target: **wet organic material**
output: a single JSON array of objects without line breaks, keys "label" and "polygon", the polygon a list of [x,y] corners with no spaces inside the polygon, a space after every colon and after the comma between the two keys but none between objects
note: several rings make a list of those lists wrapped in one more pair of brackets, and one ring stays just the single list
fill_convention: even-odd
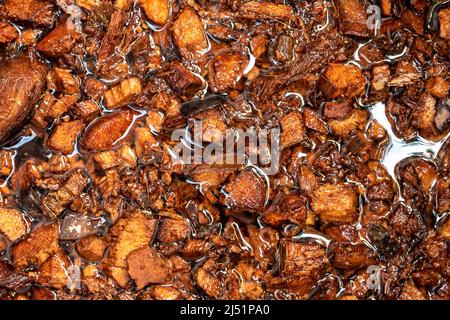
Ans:
[{"label": "wet organic material", "polygon": [[[0,300],[29,299],[352,299],[450,299],[450,59],[450,10],[448,1],[364,0],[247,1],[89,0],[0,0]],[[280,135],[267,146],[246,145],[240,154],[212,152],[201,162],[188,162],[172,156],[178,145],[205,150],[224,141],[231,129],[259,133],[279,128]],[[248,156],[255,150],[277,162],[276,172],[266,173],[263,164]],[[370,6],[380,5],[381,20],[377,21]]]}]

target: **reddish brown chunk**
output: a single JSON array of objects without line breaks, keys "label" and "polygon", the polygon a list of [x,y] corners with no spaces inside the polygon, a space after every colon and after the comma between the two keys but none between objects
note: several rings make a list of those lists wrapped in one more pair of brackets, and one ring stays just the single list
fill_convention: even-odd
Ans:
[{"label": "reddish brown chunk", "polygon": [[274,262],[276,253],[278,247],[279,235],[276,230],[266,227],[261,228],[249,225],[247,229],[248,234],[249,242],[253,250],[253,255],[254,259],[260,262],[272,264]]},{"label": "reddish brown chunk", "polygon": [[84,259],[92,261],[98,261],[102,259],[105,252],[108,246],[107,241],[103,238],[99,237],[95,235],[91,235],[81,239],[76,245],[76,248],[81,257]]},{"label": "reddish brown chunk", "polygon": [[360,68],[352,64],[346,64],[330,63],[322,75],[318,85],[326,98],[331,99],[337,98],[343,96],[350,98],[359,96],[364,93],[366,83],[366,79],[363,74]]},{"label": "reddish brown chunk", "polygon": [[325,134],[329,131],[328,130],[325,124],[322,120],[317,113],[308,108],[307,108],[303,110],[303,120],[306,128],[313,130],[320,133]]},{"label": "reddish brown chunk", "polygon": [[82,119],[85,123],[89,122],[94,119],[98,116],[100,115],[101,111],[98,105],[94,102],[90,100],[86,100],[75,104],[71,109],[73,113],[74,113]]},{"label": "reddish brown chunk", "polygon": [[302,117],[300,113],[296,111],[294,111],[282,117],[280,121],[282,131],[281,136],[281,147],[284,148],[294,145],[301,142],[306,136],[304,130]]},{"label": "reddish brown chunk", "polygon": [[157,239],[162,242],[169,243],[177,242],[182,241],[189,237],[191,232],[189,223],[185,219],[180,220],[170,219],[163,219],[160,224],[157,236]]},{"label": "reddish brown chunk", "polygon": [[63,252],[59,252],[54,255],[44,262],[40,268],[37,273],[38,277],[37,282],[41,285],[52,288],[61,289],[67,287],[70,282],[76,280],[71,278],[71,275],[69,270],[72,264],[68,257]]},{"label": "reddish brown chunk", "polygon": [[214,90],[221,93],[235,87],[237,81],[242,77],[244,69],[247,63],[247,59],[239,52],[224,52],[217,55],[214,60],[210,62],[210,69],[209,80],[211,85]]},{"label": "reddish brown chunk", "polygon": [[302,242],[284,241],[282,245],[282,249],[281,256],[282,254],[281,270],[280,270],[283,275],[292,275],[292,274],[311,277],[316,277],[322,273],[326,266],[327,259],[325,252],[325,248],[318,244],[307,242]]},{"label": "reddish brown chunk", "polygon": [[161,257],[155,249],[150,247],[146,247],[132,252],[127,258],[128,266],[128,271],[131,277],[135,281],[138,291],[149,284],[165,283],[169,278],[171,273],[171,266],[168,260]]},{"label": "reddish brown chunk", "polygon": [[433,134],[434,128],[434,121],[436,113],[436,99],[432,97],[432,96],[428,94],[423,94],[420,98],[412,114],[412,124],[419,129],[420,134],[425,137],[429,138]]},{"label": "reddish brown chunk", "polygon": [[69,69],[58,68],[56,67],[48,74],[47,79],[50,82],[51,88],[68,95],[78,94],[80,91],[80,84],[78,79],[73,75]]},{"label": "reddish brown chunk", "polygon": [[63,122],[57,125],[55,129],[49,138],[46,143],[48,147],[58,151],[66,155],[72,153],[74,150],[75,141],[77,137],[80,132],[84,127],[84,123],[80,120],[73,120],[75,121]]},{"label": "reddish brown chunk", "polygon": [[399,300],[426,300],[426,299],[425,295],[411,282],[407,282],[402,288],[402,290],[399,297]]},{"label": "reddish brown chunk", "polygon": [[439,233],[445,238],[448,240],[450,240],[450,219],[446,219],[442,225],[441,225],[439,229]]},{"label": "reddish brown chunk", "polygon": [[352,222],[356,218],[357,210],[357,194],[355,190],[352,186],[343,184],[336,184],[334,185],[329,184],[320,186],[317,190],[315,190],[310,197],[311,207],[314,212],[318,213],[322,220],[329,222]]},{"label": "reddish brown chunk", "polygon": [[61,23],[47,35],[37,44],[36,49],[41,52],[48,56],[53,57],[57,57],[69,53],[72,49],[80,37],[80,35],[77,30],[73,23],[68,20]]},{"label": "reddish brown chunk", "polygon": [[346,35],[352,36],[365,37],[369,37],[368,22],[368,18],[364,4],[363,0],[342,0],[338,2],[339,10],[339,21],[342,32]]},{"label": "reddish brown chunk", "polygon": [[138,249],[148,246],[156,233],[157,223],[157,219],[152,219],[141,213],[134,213],[129,216],[121,219],[116,223],[111,231],[114,236],[114,240],[105,261],[105,268],[109,275],[122,287],[126,287],[129,280],[127,269],[127,258],[130,253]]},{"label": "reddish brown chunk", "polygon": [[352,269],[359,268],[370,265],[370,264],[376,262],[373,258],[369,249],[365,245],[361,244],[356,245],[348,243],[338,243],[335,247],[333,253],[334,253],[333,262],[333,266],[337,268],[348,269]]},{"label": "reddish brown chunk", "polygon": [[420,79],[420,74],[416,67],[412,63],[408,61],[399,61],[395,66],[395,74],[391,78],[388,83],[389,86],[397,87],[401,87],[403,86],[412,84]]},{"label": "reddish brown chunk", "polygon": [[220,186],[234,170],[233,168],[225,167],[215,167],[207,165],[199,165],[194,167],[189,173],[193,180],[202,184],[203,188],[208,189],[208,188]]},{"label": "reddish brown chunk", "polygon": [[4,239],[0,238],[0,253],[4,253],[3,252],[7,247],[6,241]]},{"label": "reddish brown chunk", "polygon": [[401,20],[403,24],[404,24],[410,29],[417,34],[423,36],[424,32],[424,22],[423,18],[417,15],[413,12],[410,10],[408,10],[407,9],[402,12],[400,21]]},{"label": "reddish brown chunk", "polygon": [[17,30],[10,24],[6,22],[2,21],[0,21],[0,44],[5,44],[10,42],[17,38],[19,34]]},{"label": "reddish brown chunk", "polygon": [[226,194],[222,199],[223,203],[233,210],[240,211],[261,212],[265,204],[266,192],[266,187],[263,179],[253,172],[248,170],[247,170],[240,173],[238,176],[225,186],[224,190]]},{"label": "reddish brown chunk", "polygon": [[176,61],[171,64],[168,77],[167,78],[168,83],[170,86],[172,88],[180,94],[186,96],[190,96],[194,94],[194,93],[202,88],[203,84],[199,77],[196,76],[180,63]]},{"label": "reddish brown chunk", "polygon": [[303,225],[306,221],[307,211],[305,199],[297,193],[294,192],[289,194],[280,194],[274,201],[274,202],[270,208],[262,214],[262,220],[266,223],[272,226],[279,226],[286,223],[291,223],[299,225]]},{"label": "reddish brown chunk", "polygon": [[197,120],[201,120],[201,125],[202,135],[201,137],[203,141],[212,142],[218,142],[223,140],[226,134],[227,126],[224,118],[220,110],[216,109],[209,109],[196,113],[193,117]]},{"label": "reddish brown chunk", "polygon": [[89,181],[87,175],[82,171],[77,171],[70,175],[70,176],[59,190],[48,194],[43,198],[42,203],[42,211],[47,215],[51,217],[58,217],[75,198],[80,195],[83,190],[87,185]]},{"label": "reddish brown chunk", "polygon": [[212,244],[209,242],[205,240],[199,239],[188,239],[185,243],[185,244],[182,250],[183,256],[183,257],[187,259],[194,260],[199,258],[208,254],[208,253],[212,248]]},{"label": "reddish brown chunk", "polygon": [[45,98],[41,102],[37,111],[34,117],[34,120],[39,123],[42,127],[46,127],[50,121],[54,120],[60,117],[70,109],[79,99],[79,95],[65,95],[61,96],[57,101],[54,96],[48,93],[47,93]]},{"label": "reddish brown chunk", "polygon": [[45,83],[45,78],[47,71],[45,64],[39,62],[34,54],[30,53],[24,53],[15,58],[0,61],[0,142],[4,139],[8,137],[13,130],[22,124],[24,120],[28,117],[33,108],[34,104],[40,96]]},{"label": "reddish brown chunk", "polygon": [[51,1],[41,0],[5,0],[3,9],[6,16],[12,19],[25,21],[29,21],[39,26],[49,26],[53,24],[56,17],[55,13],[55,8]]},{"label": "reddish brown chunk", "polygon": [[9,263],[3,260],[0,260],[0,287],[12,290],[18,290],[30,285],[31,280],[25,273],[14,271],[12,267],[9,264]]},{"label": "reddish brown chunk", "polygon": [[221,280],[212,273],[216,266],[214,260],[208,259],[203,265],[196,269],[194,276],[194,278],[199,287],[211,298],[219,299],[222,295],[223,289]]},{"label": "reddish brown chunk", "polygon": [[[97,217],[93,217],[85,213],[67,213],[62,220],[59,229],[60,230],[59,237],[60,240],[78,240],[82,238],[99,232],[101,228],[105,221],[103,218]],[[71,207],[74,207],[74,203],[73,203]]]},{"label": "reddish brown chunk", "polygon": [[133,120],[133,113],[129,110],[125,110],[112,113],[104,116],[100,118],[87,128],[81,140],[81,146],[88,151],[110,149],[123,137],[131,125]]},{"label": "reddish brown chunk", "polygon": [[309,167],[305,166],[301,166],[299,170],[297,177],[298,183],[300,190],[308,192],[310,192],[317,188],[318,182],[313,170]]},{"label": "reddish brown chunk", "polygon": [[101,96],[106,89],[106,85],[102,82],[101,81],[94,78],[88,78],[84,81],[83,85],[83,89],[86,95],[90,98],[96,100],[101,97]]},{"label": "reddish brown chunk", "polygon": [[348,118],[353,113],[353,109],[350,103],[348,102],[337,103],[333,102],[327,102],[324,106],[323,113],[326,119],[338,119],[340,120]]},{"label": "reddish brown chunk", "polygon": [[25,269],[34,266],[39,266],[59,250],[58,237],[58,228],[57,224],[50,224],[52,225],[47,225],[37,228],[26,238],[22,240],[13,247],[11,252],[15,269]]}]

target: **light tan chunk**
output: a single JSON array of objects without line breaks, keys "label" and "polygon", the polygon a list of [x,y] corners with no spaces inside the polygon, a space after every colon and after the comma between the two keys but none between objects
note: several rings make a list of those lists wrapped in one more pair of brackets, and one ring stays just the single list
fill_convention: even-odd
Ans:
[{"label": "light tan chunk", "polygon": [[392,5],[391,0],[381,0],[381,10],[383,15],[387,16],[391,16],[392,14]]},{"label": "light tan chunk", "polygon": [[148,113],[146,120],[146,123],[152,132],[157,133],[163,128],[164,119],[164,115],[162,113],[155,111],[150,110]]},{"label": "light tan chunk", "polygon": [[1,150],[0,153],[0,177],[5,177],[9,176],[12,172],[14,167],[14,152],[11,150]]},{"label": "light tan chunk", "polygon": [[121,159],[118,156],[116,151],[110,150],[106,151],[95,154],[94,157],[95,162],[104,170],[108,170],[117,166],[121,163]]},{"label": "light tan chunk", "polygon": [[340,120],[329,120],[328,125],[332,133],[337,136],[342,137],[347,137],[354,131],[358,129],[361,130],[363,129],[367,119],[368,115],[366,111],[357,109],[353,111],[350,117]]},{"label": "light tan chunk", "polygon": [[351,186],[340,183],[341,184],[326,184],[321,186],[310,195],[310,202],[312,210],[319,215],[322,220],[326,222],[344,222],[349,223],[354,221],[357,211],[358,198],[355,189]]},{"label": "light tan chunk", "polygon": [[435,77],[430,79],[426,82],[426,87],[427,91],[431,93],[434,97],[443,99],[447,97],[450,89],[450,81],[443,79],[445,78],[439,77]]},{"label": "light tan chunk", "polygon": [[170,10],[169,5],[169,0],[138,0],[139,5],[144,11],[148,19],[155,23],[160,25],[164,25],[167,21],[169,17]]},{"label": "light tan chunk", "polygon": [[269,2],[250,1],[245,3],[240,7],[240,11],[239,16],[251,19],[267,19],[288,20],[294,18],[293,10],[291,6],[286,5],[276,4]]},{"label": "light tan chunk", "polygon": [[140,79],[133,77],[135,78],[130,78],[123,81],[118,85],[109,90],[104,93],[105,103],[108,109],[114,109],[122,107],[132,102],[137,95],[141,93],[142,89],[142,85]]},{"label": "light tan chunk", "polygon": [[147,157],[152,155],[153,151],[159,150],[159,145],[157,141],[149,128],[142,127],[135,130],[135,141],[136,153],[139,159],[143,159]]},{"label": "light tan chunk", "polygon": [[27,225],[24,219],[22,214],[19,210],[15,209],[4,208],[0,208],[0,233],[4,234],[10,241],[15,241],[22,237],[26,234],[27,230]]},{"label": "light tan chunk", "polygon": [[202,22],[193,8],[186,6],[173,24],[173,30],[175,41],[184,59],[188,59],[195,58],[203,54],[208,48],[208,43],[205,32],[203,23]]},{"label": "light tan chunk", "polygon": [[374,90],[376,91],[380,91],[385,89],[389,80],[390,74],[390,70],[388,65],[386,64],[382,64],[384,65],[374,66],[372,70],[372,79],[371,83]]},{"label": "light tan chunk", "polygon": [[107,3],[107,1],[101,0],[75,0],[76,5],[80,6],[80,7],[85,9],[91,11],[100,7],[102,3],[103,2]]},{"label": "light tan chunk", "polygon": [[446,8],[439,11],[438,15],[440,27],[440,37],[444,39],[450,39],[450,8]]},{"label": "light tan chunk", "polygon": [[118,10],[125,11],[126,11],[130,8],[133,3],[133,0],[115,0],[114,8]]}]

